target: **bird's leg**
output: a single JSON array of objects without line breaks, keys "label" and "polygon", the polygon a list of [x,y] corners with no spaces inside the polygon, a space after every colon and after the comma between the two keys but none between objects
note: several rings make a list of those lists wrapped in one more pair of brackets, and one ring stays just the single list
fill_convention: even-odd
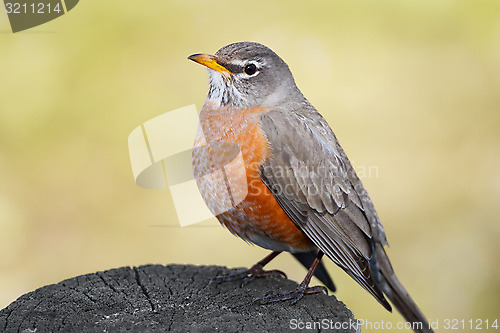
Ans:
[{"label": "bird's leg", "polygon": [[262,304],[267,304],[273,302],[280,301],[289,300],[292,305],[302,298],[304,294],[310,294],[321,293],[328,294],[327,289],[322,286],[308,287],[310,281],[316,269],[320,262],[324,252],[319,251],[313,263],[307,273],[304,279],[301,283],[295,290],[288,292],[278,292],[271,296],[261,299],[260,302]]},{"label": "bird's leg", "polygon": [[268,255],[253,266],[249,269],[241,272],[225,276],[218,276],[212,279],[211,282],[222,282],[235,280],[242,279],[241,287],[245,285],[249,282],[258,277],[262,277],[274,275],[280,276],[284,278],[288,278],[284,272],[278,270],[274,270],[266,271],[262,268],[271,261],[282,252],[280,251],[274,251]]}]

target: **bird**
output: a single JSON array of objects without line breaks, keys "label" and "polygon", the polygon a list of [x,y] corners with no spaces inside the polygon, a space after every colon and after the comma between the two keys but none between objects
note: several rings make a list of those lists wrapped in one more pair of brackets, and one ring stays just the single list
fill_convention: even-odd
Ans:
[{"label": "bird", "polygon": [[[398,279],[384,248],[388,245],[385,232],[371,199],[329,124],[299,90],[292,73],[285,61],[267,46],[254,42],[236,42],[220,48],[215,54],[196,53],[187,58],[208,68],[210,85],[207,97],[200,112],[200,124],[194,147],[212,143],[233,143],[239,147],[244,165],[243,174],[248,192],[244,198],[216,216],[220,223],[232,233],[249,243],[257,245],[272,252],[248,270],[213,279],[219,282],[242,278],[244,284],[258,277],[270,275],[286,275],[279,270],[267,271],[263,267],[282,252],[291,252],[309,271],[296,289],[286,292],[277,292],[260,300],[262,304],[288,300],[293,305],[307,294],[328,293],[324,286],[308,287],[314,274],[332,291],[336,289],[322,261],[324,255],[341,268],[376,299],[386,309],[392,312],[391,302],[407,321],[413,323],[414,332],[433,332],[426,318]],[[227,152],[213,148],[209,154],[193,149],[192,158],[193,173],[203,174],[213,169],[213,161]],[[201,194],[205,201],[216,200],[228,183],[201,177],[196,179]]]}]

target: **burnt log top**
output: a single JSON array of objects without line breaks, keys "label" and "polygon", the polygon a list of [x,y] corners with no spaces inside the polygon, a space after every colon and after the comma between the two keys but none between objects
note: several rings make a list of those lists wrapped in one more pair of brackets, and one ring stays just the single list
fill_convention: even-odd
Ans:
[{"label": "burnt log top", "polygon": [[0,332],[167,332],[283,332],[312,327],[311,332],[355,332],[352,326],[341,328],[340,324],[354,322],[352,312],[333,295],[329,296],[323,294],[307,295],[295,305],[283,302],[262,305],[257,301],[273,290],[292,290],[297,286],[297,282],[273,276],[257,279],[240,288],[241,281],[232,281],[220,283],[210,283],[213,277],[232,273],[242,270],[216,266],[170,265],[147,265],[138,267],[125,267],[74,277],[56,284],[45,286],[24,295],[0,311]]}]

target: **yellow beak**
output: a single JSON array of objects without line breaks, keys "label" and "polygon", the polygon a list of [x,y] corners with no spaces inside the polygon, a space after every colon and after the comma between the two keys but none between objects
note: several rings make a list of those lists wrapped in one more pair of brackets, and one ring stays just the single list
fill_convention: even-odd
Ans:
[{"label": "yellow beak", "polygon": [[220,73],[226,77],[232,76],[231,72],[217,62],[217,57],[213,55],[207,54],[194,54],[190,56],[189,55],[188,59],[196,62]]}]

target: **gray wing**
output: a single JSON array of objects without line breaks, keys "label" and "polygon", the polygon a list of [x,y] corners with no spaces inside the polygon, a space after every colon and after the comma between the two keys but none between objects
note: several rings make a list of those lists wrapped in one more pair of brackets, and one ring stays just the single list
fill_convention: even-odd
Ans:
[{"label": "gray wing", "polygon": [[385,233],[369,197],[332,131],[322,116],[315,109],[308,109],[297,112],[275,109],[262,115],[260,121],[262,130],[269,141],[272,155],[261,164],[261,178],[273,194],[276,200],[291,219],[313,242],[323,252],[377,299],[386,308],[391,309],[375,281],[378,270],[372,268],[370,264],[374,249],[374,242],[387,245]]}]

